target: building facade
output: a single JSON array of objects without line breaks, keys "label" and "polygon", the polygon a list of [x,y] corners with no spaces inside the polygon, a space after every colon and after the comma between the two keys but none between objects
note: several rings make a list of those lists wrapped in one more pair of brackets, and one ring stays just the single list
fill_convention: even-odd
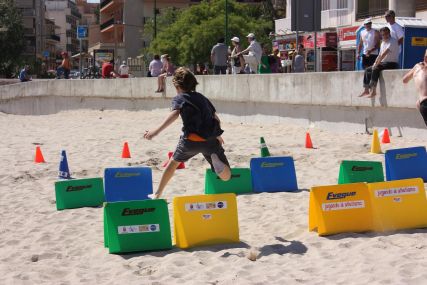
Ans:
[{"label": "building facade", "polygon": [[56,68],[56,60],[58,56],[58,50],[59,50],[58,46],[60,42],[60,36],[56,34],[56,30],[60,27],[56,25],[54,19],[45,19],[45,36],[46,34],[45,41],[45,47],[43,53],[43,58],[46,65],[47,70],[51,70]]}]

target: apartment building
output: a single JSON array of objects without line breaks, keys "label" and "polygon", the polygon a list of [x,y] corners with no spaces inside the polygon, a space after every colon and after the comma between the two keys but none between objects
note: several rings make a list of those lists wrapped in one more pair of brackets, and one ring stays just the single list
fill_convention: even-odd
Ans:
[{"label": "apartment building", "polygon": [[34,61],[37,59],[42,59],[45,45],[45,0],[15,0],[15,5],[20,11],[23,17],[24,34],[26,46],[24,52],[24,56],[26,56],[29,60]]},{"label": "apartment building", "polygon": [[60,27],[56,25],[54,19],[45,19],[45,47],[43,53],[43,58],[46,64],[46,66],[48,70],[57,68],[56,67],[56,60],[57,56],[58,46],[60,42],[60,36],[56,34],[56,30]]},{"label": "apartment building", "polygon": [[82,51],[87,52],[90,45],[99,42],[100,38],[100,32],[99,19],[97,15],[97,10],[100,4],[96,3],[88,3],[87,0],[76,0],[76,4],[79,11],[82,16],[81,20],[79,21],[79,25],[83,25],[87,26],[89,31],[88,34],[88,38],[82,41]]},{"label": "apartment building", "polygon": [[45,0],[46,7],[47,17],[55,20],[56,25],[59,27],[58,34],[60,37],[59,49],[63,51],[67,51],[71,56],[79,52],[79,42],[77,39],[77,26],[82,17],[76,5],[76,3],[70,0]]}]

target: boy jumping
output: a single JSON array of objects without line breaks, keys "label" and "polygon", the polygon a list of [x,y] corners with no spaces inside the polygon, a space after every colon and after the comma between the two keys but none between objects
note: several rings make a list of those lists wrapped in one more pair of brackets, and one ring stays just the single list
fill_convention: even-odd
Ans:
[{"label": "boy jumping", "polygon": [[231,173],[229,163],[224,153],[222,136],[223,131],[220,126],[220,121],[212,104],[206,97],[195,91],[198,82],[193,74],[189,69],[181,67],[176,70],[172,81],[178,94],[172,99],[172,111],[158,128],[145,132],[144,138],[150,140],[173,123],[180,115],[183,123],[183,133],[180,138],[177,147],[162,176],[157,191],[154,195],[154,199],[158,199],[177,168],[181,162],[185,162],[201,152],[205,158],[210,164],[212,169],[222,180],[226,181],[230,179]]},{"label": "boy jumping", "polygon": [[413,77],[418,93],[418,99],[416,103],[417,107],[419,110],[427,127],[427,51],[426,49],[423,62],[416,64],[403,78],[403,83],[408,83]]}]

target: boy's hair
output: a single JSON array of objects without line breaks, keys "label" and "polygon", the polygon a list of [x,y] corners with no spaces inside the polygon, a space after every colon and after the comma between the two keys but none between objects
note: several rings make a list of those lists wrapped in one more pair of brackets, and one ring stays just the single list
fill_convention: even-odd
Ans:
[{"label": "boy's hair", "polygon": [[175,87],[179,87],[185,91],[187,92],[194,91],[196,90],[196,86],[198,83],[194,75],[189,69],[184,67],[180,67],[175,71],[172,82],[173,83]]},{"label": "boy's hair", "polygon": [[390,35],[390,29],[388,27],[384,27],[380,29],[380,32],[388,32]]},{"label": "boy's hair", "polygon": [[155,60],[160,60],[160,56],[157,54],[155,54],[154,57]]}]

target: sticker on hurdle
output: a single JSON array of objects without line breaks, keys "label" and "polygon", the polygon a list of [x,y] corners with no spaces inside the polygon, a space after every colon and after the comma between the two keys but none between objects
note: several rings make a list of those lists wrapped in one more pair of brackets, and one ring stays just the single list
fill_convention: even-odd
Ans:
[{"label": "sticker on hurdle", "polygon": [[408,179],[413,178],[421,178],[427,183],[427,155],[425,147],[413,147],[411,148],[407,148],[388,150],[385,154],[386,176],[387,181],[396,180]]},{"label": "sticker on hurdle", "polygon": [[108,248],[110,253],[119,253],[139,251],[145,251],[169,249],[172,248],[172,243],[168,209],[166,201],[161,199],[150,200],[108,203],[104,203],[104,245]]},{"label": "sticker on hurdle", "polygon": [[251,171],[253,188],[253,192],[279,192],[294,191],[298,190],[297,180],[295,170],[294,162],[292,157],[265,157],[263,158],[252,158],[250,162]]},{"label": "sticker on hurdle", "polygon": [[371,196],[373,212],[374,231],[385,231],[424,227],[427,227],[427,201],[423,181],[422,178],[399,180],[367,184]]},{"label": "sticker on hurdle", "polygon": [[239,242],[239,233],[236,195],[231,192],[226,194],[217,194],[179,197],[175,197],[173,201],[174,215],[174,237],[177,248],[185,248],[217,244],[234,243]]},{"label": "sticker on hurdle", "polygon": [[231,176],[230,180],[226,181],[221,180],[211,169],[206,169],[205,180],[205,194],[213,194],[230,193],[241,194],[248,193],[252,192],[251,172],[249,168],[231,168]]},{"label": "sticker on hurdle", "polygon": [[380,182],[384,181],[383,167],[381,162],[369,161],[342,161],[340,168],[338,180],[338,184],[344,184],[361,182],[365,182],[369,183],[374,182]]},{"label": "sticker on hurdle", "polygon": [[93,207],[102,205],[104,201],[104,191],[103,182],[102,178],[89,178],[85,179],[80,179],[66,180],[56,181],[55,186],[56,204],[57,210],[86,207]]},{"label": "sticker on hurdle", "polygon": [[318,235],[328,235],[347,232],[363,232],[373,230],[371,203],[366,183],[354,183],[348,184],[324,186],[312,187],[310,192],[309,211],[309,230],[313,231],[317,229]]},{"label": "sticker on hurdle", "polygon": [[127,167],[125,168],[106,168],[104,173],[105,195],[106,202],[130,201],[135,200],[142,200],[149,199],[148,195],[153,193],[152,178],[152,170],[148,167]]}]

